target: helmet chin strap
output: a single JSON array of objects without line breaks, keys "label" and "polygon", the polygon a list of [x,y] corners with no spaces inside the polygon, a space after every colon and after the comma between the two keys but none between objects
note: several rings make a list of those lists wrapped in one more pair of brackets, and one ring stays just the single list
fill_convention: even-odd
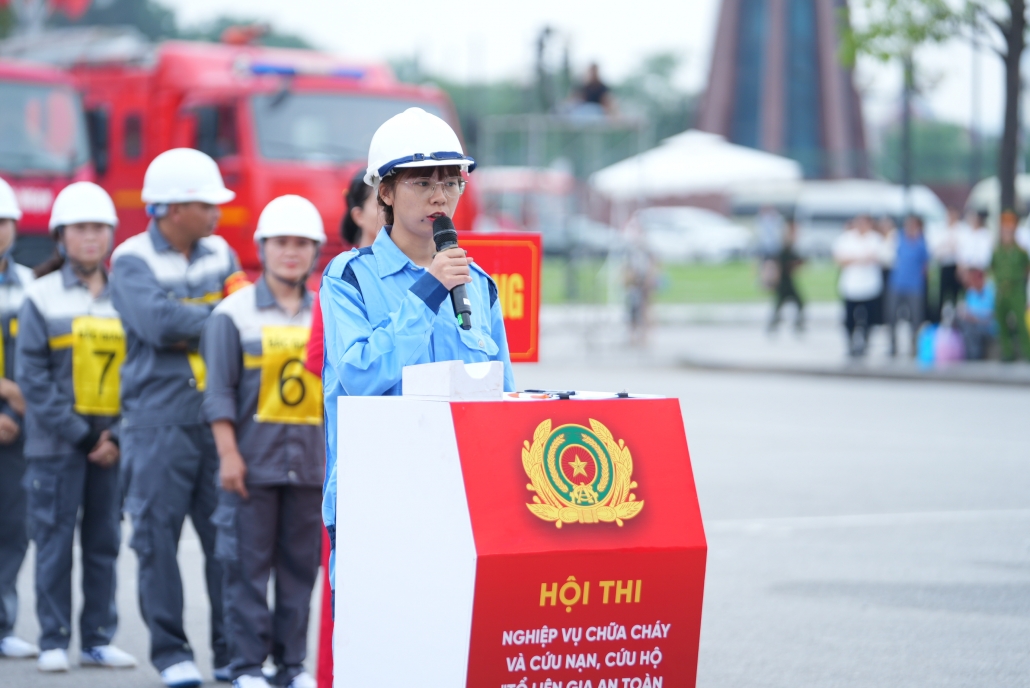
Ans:
[{"label": "helmet chin strap", "polygon": [[68,257],[67,259],[75,273],[82,277],[90,277],[100,270],[101,266],[99,262],[91,267],[87,267],[75,260]]},{"label": "helmet chin strap", "polygon": [[288,286],[295,288],[300,288],[306,281],[311,272],[310,270],[301,278],[298,280],[289,280],[265,268],[265,273],[279,282]]}]

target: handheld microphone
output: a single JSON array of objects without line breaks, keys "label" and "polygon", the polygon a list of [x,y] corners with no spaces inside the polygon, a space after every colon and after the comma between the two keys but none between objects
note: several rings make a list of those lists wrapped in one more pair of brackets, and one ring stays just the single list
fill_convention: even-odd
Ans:
[{"label": "handheld microphone", "polygon": [[[433,221],[434,240],[437,252],[443,251],[458,247],[457,234],[452,219],[442,214]],[[461,328],[468,331],[471,327],[471,304],[464,284],[460,284],[450,291],[451,299],[455,315],[458,319]]]}]

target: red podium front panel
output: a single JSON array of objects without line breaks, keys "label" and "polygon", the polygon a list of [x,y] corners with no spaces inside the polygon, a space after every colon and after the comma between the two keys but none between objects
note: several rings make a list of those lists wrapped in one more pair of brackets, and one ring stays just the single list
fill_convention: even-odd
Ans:
[{"label": "red podium front panel", "polygon": [[707,549],[677,400],[556,401],[537,403],[453,403],[452,410],[478,558],[467,686],[517,685],[526,676],[529,685],[597,686],[683,686],[694,685]]},{"label": "red podium front panel", "polygon": [[[351,522],[337,524],[337,686],[371,681],[384,687],[439,675],[455,686],[459,672],[468,687],[681,688],[695,684],[707,548],[678,400],[658,399],[451,402],[407,398],[363,400],[340,398],[341,451],[339,513],[345,509]],[[421,669],[409,671],[384,659],[403,656]]]}]

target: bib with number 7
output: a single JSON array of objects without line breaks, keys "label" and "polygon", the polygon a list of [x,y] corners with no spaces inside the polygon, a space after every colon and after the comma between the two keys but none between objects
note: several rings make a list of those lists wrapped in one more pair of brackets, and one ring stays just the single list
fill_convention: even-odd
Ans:
[{"label": "bib with number 7", "polygon": [[125,355],[125,339],[123,327],[119,319],[90,316],[80,316],[72,320],[72,373],[76,412],[83,415],[114,416],[120,413],[120,374]]},{"label": "bib with number 7", "polygon": [[256,418],[257,422],[305,424],[317,425],[323,423],[323,406],[321,380],[305,369],[303,360],[311,328],[302,326],[263,326],[262,332],[261,379],[260,383]]}]

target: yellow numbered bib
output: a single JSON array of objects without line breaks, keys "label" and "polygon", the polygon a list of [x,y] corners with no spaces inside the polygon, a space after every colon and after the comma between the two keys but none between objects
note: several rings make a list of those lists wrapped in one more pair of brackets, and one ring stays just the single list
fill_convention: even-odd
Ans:
[{"label": "yellow numbered bib", "polygon": [[257,422],[305,424],[317,425],[323,422],[323,405],[321,380],[305,369],[303,360],[310,333],[310,327],[294,326],[264,326],[262,332],[261,380],[258,399]]},{"label": "yellow numbered bib", "polygon": [[83,316],[72,319],[72,373],[76,412],[85,415],[116,416],[120,411],[120,370],[125,357],[125,336],[120,320],[116,318],[102,318],[91,316]]},{"label": "yellow numbered bib", "polygon": [[18,326],[18,322],[17,318],[12,318],[9,322],[9,338],[4,338],[0,337],[0,377],[6,377],[6,367],[5,350],[7,341],[11,341],[12,345],[17,336]]}]

